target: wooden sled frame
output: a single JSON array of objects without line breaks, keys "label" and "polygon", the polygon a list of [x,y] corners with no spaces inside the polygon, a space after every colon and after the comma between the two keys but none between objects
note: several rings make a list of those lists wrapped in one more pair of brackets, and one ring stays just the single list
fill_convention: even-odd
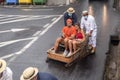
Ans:
[{"label": "wooden sled frame", "polygon": [[88,44],[87,46],[88,42],[88,37],[87,35],[85,41],[82,42],[77,50],[69,57],[64,57],[62,53],[60,54],[61,53],[57,54],[59,53],[53,53],[52,51],[54,48],[49,49],[47,52],[47,58],[46,62],[50,61],[48,60],[50,59],[58,61],[65,63],[66,63],[65,66],[66,67],[68,67],[72,65],[77,59],[81,59],[89,55],[90,54],[86,52],[88,48]]}]

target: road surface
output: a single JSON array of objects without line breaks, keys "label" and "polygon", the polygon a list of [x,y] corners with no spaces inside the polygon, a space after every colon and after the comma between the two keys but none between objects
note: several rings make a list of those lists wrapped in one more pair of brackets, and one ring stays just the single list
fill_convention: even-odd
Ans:
[{"label": "road surface", "polygon": [[[72,4],[68,6],[50,7],[44,7],[32,9],[20,8],[11,8],[7,7],[3,8],[4,7],[0,8],[0,56],[1,58],[6,60],[8,64],[9,68],[10,66],[13,72],[13,76],[14,80],[18,80],[24,69],[30,66],[38,67],[40,72],[46,72],[50,73],[54,75],[60,80],[103,80],[104,66],[105,61],[106,57],[106,53],[108,49],[109,37],[112,34],[114,34],[115,28],[118,27],[120,18],[120,14],[116,11],[113,10],[112,5],[112,0],[109,0],[109,2],[95,1],[90,2],[87,0],[82,0],[78,3]],[[91,15],[95,16],[96,21],[98,26],[97,49],[96,54],[94,55],[89,56],[86,58],[78,62],[69,68],[65,68],[63,63],[62,63],[55,61],[51,61],[47,64],[45,61],[47,57],[46,51],[53,46],[55,41],[58,36],[60,36],[61,29],[62,29],[64,25],[63,18],[63,14],[66,10],[70,6],[74,7],[76,11],[79,20],[80,20],[82,11],[85,10],[89,10]]]}]

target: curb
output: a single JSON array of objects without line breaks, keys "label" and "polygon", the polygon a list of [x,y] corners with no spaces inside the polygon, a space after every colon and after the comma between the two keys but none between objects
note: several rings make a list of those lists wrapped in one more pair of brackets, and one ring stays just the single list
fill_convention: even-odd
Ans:
[{"label": "curb", "polygon": [[67,5],[60,5],[56,6],[58,5],[53,6],[45,5],[0,5],[0,8],[9,8],[22,9],[34,9],[47,8],[58,7],[62,7]]}]

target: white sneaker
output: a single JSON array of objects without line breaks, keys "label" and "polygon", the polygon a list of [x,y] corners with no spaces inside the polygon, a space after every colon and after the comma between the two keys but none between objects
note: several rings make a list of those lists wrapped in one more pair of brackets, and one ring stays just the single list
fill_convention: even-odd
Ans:
[{"label": "white sneaker", "polygon": [[68,53],[68,51],[66,49],[63,54],[63,56],[65,56],[66,57]]},{"label": "white sneaker", "polygon": [[70,53],[65,57],[70,57],[72,54],[72,52],[68,52]]},{"label": "white sneaker", "polygon": [[92,48],[91,54],[94,54],[95,52],[94,48],[93,50]]},{"label": "white sneaker", "polygon": [[55,54],[55,50],[53,50],[49,51],[53,54]]}]

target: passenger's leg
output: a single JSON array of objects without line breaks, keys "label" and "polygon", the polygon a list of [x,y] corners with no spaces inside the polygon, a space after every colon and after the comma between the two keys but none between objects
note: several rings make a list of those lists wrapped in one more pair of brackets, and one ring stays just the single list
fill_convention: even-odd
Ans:
[{"label": "passenger's leg", "polygon": [[[81,43],[80,42],[73,40],[75,41],[72,41],[74,51],[73,54],[77,49],[77,45]],[[72,55],[71,51],[67,56],[68,57]]]},{"label": "passenger's leg", "polygon": [[69,39],[67,38],[64,39],[65,50],[68,50],[68,43]]},{"label": "passenger's leg", "polygon": [[54,46],[54,51],[56,52],[58,48],[59,44],[62,40],[62,38],[57,38],[57,39]]},{"label": "passenger's leg", "polygon": [[69,39],[65,38],[64,40],[65,50],[63,53],[64,54],[62,55],[66,57],[68,53],[68,43]]},{"label": "passenger's leg", "polygon": [[69,48],[70,52],[68,53],[67,57],[70,57],[72,55],[73,51],[72,52],[73,48],[73,40],[69,40]]},{"label": "passenger's leg", "polygon": [[73,46],[72,41],[73,40],[69,40],[68,44],[69,42],[69,49],[72,54],[72,52]]},{"label": "passenger's leg", "polygon": [[73,47],[74,53],[77,49],[77,46],[78,42],[77,41],[73,41]]}]

